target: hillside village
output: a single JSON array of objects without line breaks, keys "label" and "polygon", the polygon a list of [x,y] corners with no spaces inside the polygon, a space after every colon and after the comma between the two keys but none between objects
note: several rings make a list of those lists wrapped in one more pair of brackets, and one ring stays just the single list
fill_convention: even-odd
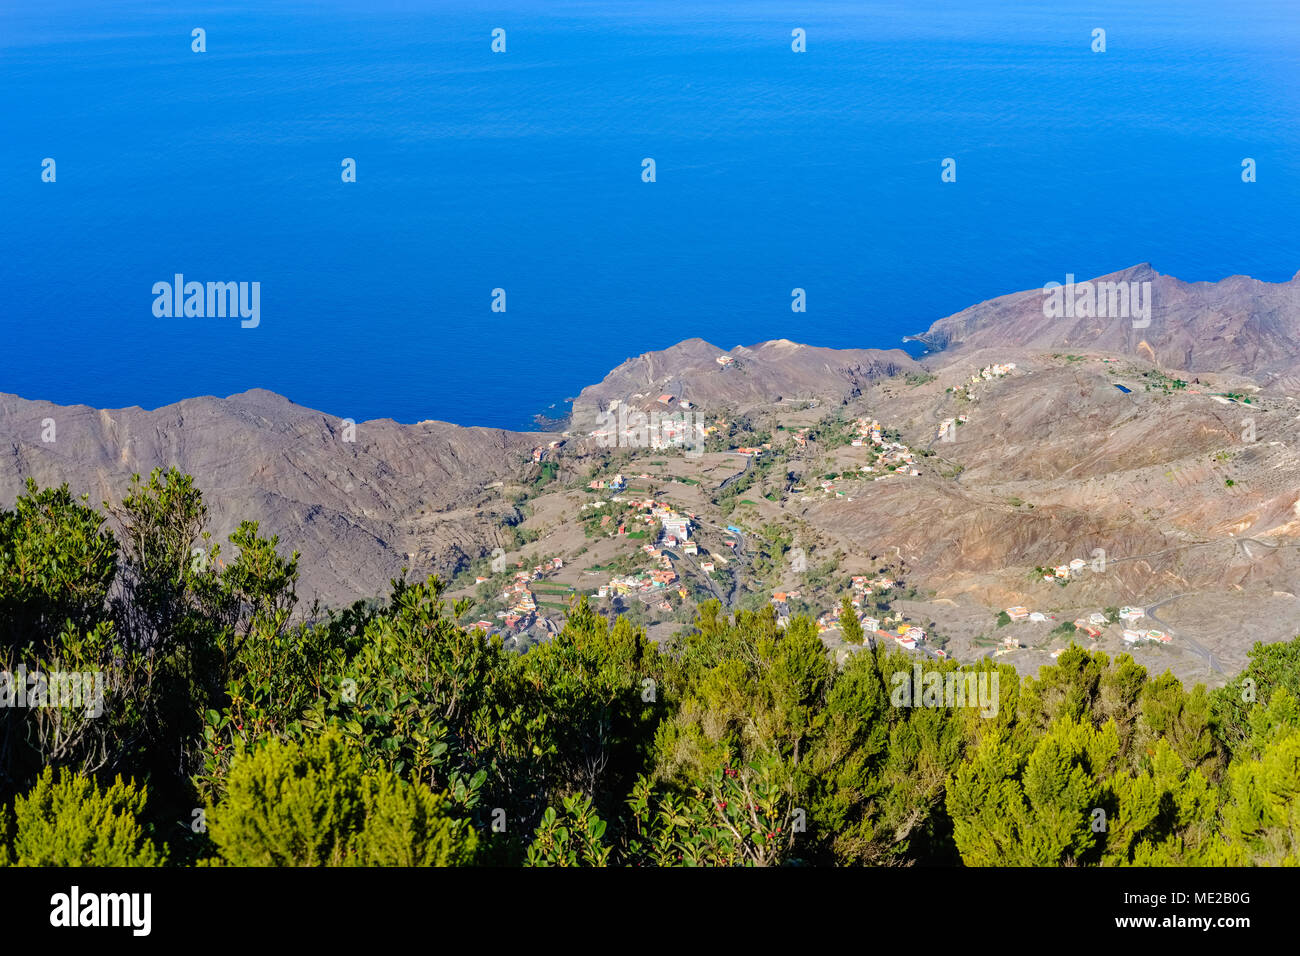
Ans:
[{"label": "hillside village", "polygon": [[[912,553],[933,518],[950,522],[963,513],[955,502],[994,482],[1009,489],[967,510],[969,521],[1044,522],[1086,484],[1071,482],[1045,496],[1018,474],[1028,460],[1018,445],[1037,439],[1023,408],[1040,408],[1031,395],[1060,394],[1061,380],[1097,379],[1094,401],[1205,402],[1216,408],[1245,394],[1238,389],[1156,374],[1106,355],[1022,353],[929,373],[888,376],[861,396],[836,405],[813,399],[707,410],[677,381],[603,402],[605,425],[563,434],[533,449],[534,466],[552,469],[525,493],[523,532],[538,540],[508,549],[510,584],[478,562],[475,577],[455,580],[455,594],[482,598],[476,626],[518,648],[546,639],[562,624],[569,602],[583,597],[602,613],[628,615],[658,641],[689,625],[703,600],[753,610],[768,607],[781,627],[800,614],[811,619],[829,648],[844,647],[840,604],[847,597],[868,642],[886,641],[913,654],[962,659],[997,656],[1030,673],[1072,643],[1116,653],[1165,653],[1162,664],[1214,681],[1226,658],[1198,630],[1147,617],[1142,603],[1164,598],[1163,590],[1137,591],[1133,553],[1176,554],[1193,542],[1170,532],[1167,546],[1081,532],[1079,555],[1055,558],[1026,538],[1021,567],[975,564],[935,542],[929,562]],[[714,362],[714,375],[746,375],[744,363]],[[1203,467],[1177,476],[1183,485],[1223,470]],[[1007,457],[1001,472],[979,465],[990,453]],[[1000,538],[972,537],[976,550],[999,548]],[[1264,415],[1271,402],[1255,394],[1251,410]],[[944,581],[967,584],[956,593]]]},{"label": "hillside village", "polygon": [[[706,581],[727,572],[745,538],[745,530],[732,523],[713,522],[712,542],[702,547],[696,534],[702,521],[698,513],[675,505],[660,494],[628,494],[630,480],[645,489],[655,481],[645,470],[630,477],[618,470],[586,481],[586,491],[601,496],[580,502],[576,516],[590,535],[635,542],[638,569],[608,575],[563,592],[571,599],[582,593],[599,606],[627,608],[629,598],[662,615],[693,608],[698,599],[717,595]],[[748,460],[740,474],[744,476],[753,461],[773,460],[817,449],[849,449],[858,460],[853,467],[818,477],[811,493],[805,481],[791,482],[789,490],[801,500],[851,498],[851,483],[920,477],[917,454],[873,416],[860,416],[831,431],[813,424],[787,429],[779,454],[772,440],[734,443],[717,448],[717,452]],[[486,634],[522,646],[554,632],[563,615],[540,613],[531,583],[546,579],[565,565],[556,558],[527,572],[515,570],[511,584],[499,596],[506,607],[495,612],[495,621],[482,619],[475,623]],[[926,649],[926,629],[874,604],[896,584],[889,576],[850,575],[845,588],[869,641],[891,640],[903,648],[944,656],[943,649]],[[688,435],[672,421],[656,434],[653,405],[643,401],[640,406],[615,400],[607,407],[609,415],[622,411],[626,427],[620,431],[596,428],[585,435],[599,444],[640,431],[649,453],[686,448]],[[772,590],[770,602],[779,625],[786,626],[792,617],[790,602],[805,600],[801,588]],[[831,600],[829,610],[815,616],[817,631],[833,642],[840,632],[840,604]],[[533,449],[534,462],[554,460],[574,437],[566,433],[564,438]],[[721,416],[701,430],[709,437],[730,435],[732,422]],[[690,403],[666,393],[653,398],[656,406],[690,408]],[[996,366],[994,372],[984,369],[984,377],[1006,374],[1007,366]],[[476,575],[476,586],[490,581],[488,576]],[[722,370],[733,363],[719,361]]]}]

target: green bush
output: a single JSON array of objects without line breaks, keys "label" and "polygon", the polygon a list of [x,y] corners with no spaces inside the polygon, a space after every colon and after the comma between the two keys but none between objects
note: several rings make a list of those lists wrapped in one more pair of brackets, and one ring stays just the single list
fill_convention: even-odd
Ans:
[{"label": "green bush", "polygon": [[[29,793],[16,799],[13,814],[15,832],[11,852],[0,851],[0,864],[24,866],[160,866],[166,861],[166,847],[158,848],[151,838],[150,829],[139,821],[146,804],[146,790],[119,778],[106,790],[100,790],[89,777],[64,770],[57,772],[47,766]],[[0,812],[0,835],[7,841],[9,827],[5,815]]]},{"label": "green bush", "polygon": [[407,783],[385,770],[366,772],[359,751],[348,746],[340,734],[331,730],[305,744],[275,740],[236,759],[231,765],[225,799],[207,812],[211,838],[224,862],[235,866],[408,866],[457,865],[471,862],[477,839],[466,825],[447,816],[447,800],[419,783]]}]

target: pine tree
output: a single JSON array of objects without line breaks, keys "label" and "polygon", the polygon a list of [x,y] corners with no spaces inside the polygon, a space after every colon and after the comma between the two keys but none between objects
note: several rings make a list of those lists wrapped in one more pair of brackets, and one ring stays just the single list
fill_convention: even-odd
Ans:
[{"label": "pine tree", "polygon": [[862,645],[864,637],[864,631],[850,597],[846,595],[842,599],[840,609],[840,627],[843,638],[846,643],[854,645]]}]

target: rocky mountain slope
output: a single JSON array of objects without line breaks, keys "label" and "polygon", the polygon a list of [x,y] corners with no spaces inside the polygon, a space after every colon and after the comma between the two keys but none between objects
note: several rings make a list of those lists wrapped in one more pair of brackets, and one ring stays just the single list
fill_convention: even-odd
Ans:
[{"label": "rocky mountain slope", "polygon": [[0,500],[10,506],[29,475],[42,485],[68,483],[73,493],[88,494],[93,503],[119,500],[133,474],[171,465],[195,476],[212,514],[212,528],[220,542],[242,519],[253,519],[302,554],[300,596],[340,603],[382,592],[405,565],[417,573],[448,573],[499,542],[503,525],[520,520],[516,510],[491,483],[519,481],[528,472],[531,448],[551,436],[462,427],[439,422],[401,425],[387,419],[358,423],[353,434],[341,420],[297,405],[273,393],[256,390],[225,398],[199,397],[150,411],[135,407],[108,411],[0,396]]},{"label": "rocky mountain slope", "polygon": [[601,382],[585,388],[573,403],[573,431],[580,433],[594,429],[597,414],[616,400],[634,407],[652,407],[659,395],[668,394],[706,410],[744,410],[754,406],[816,399],[839,402],[855,396],[878,380],[902,373],[922,371],[921,366],[902,350],[854,349],[841,350],[804,345],[782,339],[725,351],[700,339],[689,339],[663,351],[651,352],[628,360],[609,373]]},{"label": "rocky mountain slope", "polygon": [[[1164,367],[1193,371],[1234,372],[1255,375],[1266,384],[1292,375],[1300,361],[1300,272],[1288,282],[1268,283],[1245,276],[1233,276],[1218,282],[1186,282],[1157,272],[1146,262],[1097,279],[1077,278],[1097,286],[1107,282],[1151,283],[1151,315],[1134,323],[1132,316],[1048,316],[1044,307],[1046,297],[1042,287],[995,298],[938,321],[914,339],[949,353],[989,347],[1020,347],[1036,349],[1091,349],[1144,358]],[[1049,280],[1064,284],[1066,276],[1054,276]]]}]

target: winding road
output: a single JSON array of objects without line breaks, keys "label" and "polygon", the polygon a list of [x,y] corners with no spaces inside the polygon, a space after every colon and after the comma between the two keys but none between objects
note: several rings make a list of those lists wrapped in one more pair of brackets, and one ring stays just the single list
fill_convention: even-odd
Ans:
[{"label": "winding road", "polygon": [[[1212,671],[1223,676],[1227,676],[1210,650],[1184,634],[1179,638],[1180,644],[1206,662],[1207,671]],[[1196,592],[1184,592],[1164,599],[1146,607],[1144,610],[1147,617],[1173,637],[1175,632],[1168,624],[1156,615],[1155,611],[1159,608]]]}]

